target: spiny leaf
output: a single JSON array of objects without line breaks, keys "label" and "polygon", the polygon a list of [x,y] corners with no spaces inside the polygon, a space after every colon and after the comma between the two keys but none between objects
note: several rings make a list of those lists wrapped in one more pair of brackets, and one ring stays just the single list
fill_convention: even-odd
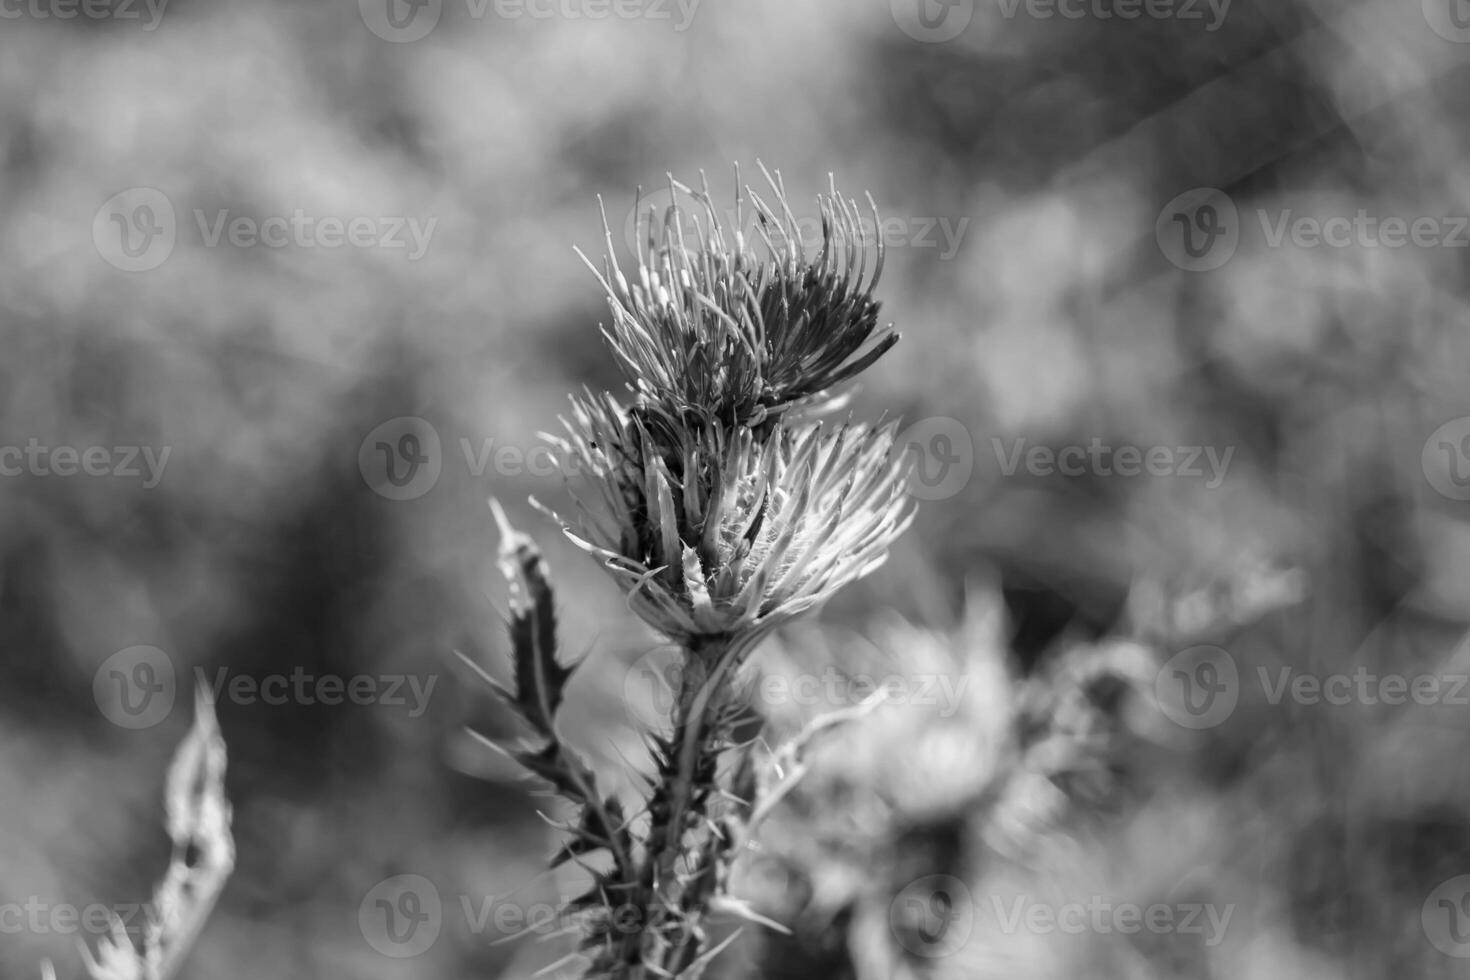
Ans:
[{"label": "spiny leaf", "polygon": [[196,692],[195,721],[185,741],[176,752],[166,780],[166,828],[173,843],[173,857],[165,876],[156,889],[150,906],[156,910],[145,926],[140,951],[118,915],[111,915],[111,933],[99,941],[95,955],[85,943],[80,945],[87,972],[94,980],[168,980],[175,975],[209,915],[234,866],[235,852],[231,829],[232,810],[225,793],[226,750],[209,696],[202,688]]},{"label": "spiny leaf", "polygon": [[582,764],[563,749],[559,741],[547,741],[540,749],[529,749],[509,752],[510,756],[526,770],[549,783],[559,792],[577,802],[583,802],[584,783],[576,777],[584,772]]},{"label": "spiny leaf", "polygon": [[494,684],[496,692],[541,734],[551,738],[554,716],[561,703],[564,688],[574,669],[560,664],[556,656],[556,623],[553,592],[540,550],[529,536],[514,529],[497,501],[491,499],[490,506],[501,535],[499,564],[510,585],[509,628],[513,649],[514,692]]}]

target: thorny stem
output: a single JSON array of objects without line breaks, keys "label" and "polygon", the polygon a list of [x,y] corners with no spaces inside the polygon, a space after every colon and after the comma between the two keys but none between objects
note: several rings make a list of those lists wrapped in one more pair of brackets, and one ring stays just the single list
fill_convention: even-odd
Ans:
[{"label": "thorny stem", "polygon": [[[732,674],[764,635],[877,567],[913,517],[903,462],[894,458],[896,423],[877,429],[847,424],[831,430],[797,417],[809,408],[836,408],[842,386],[893,347],[898,334],[880,326],[873,291],[883,264],[882,246],[871,269],[854,202],[833,192],[821,198],[823,241],[816,257],[808,256],[778,173],[766,172],[771,204],[747,188],[736,199],[756,208],[760,243],[748,248],[741,228],[724,229],[706,183],[701,193],[670,180],[670,189],[701,202],[692,214],[675,207],[649,217],[633,283],[619,270],[604,212],[608,256],[601,271],[588,262],[607,294],[614,321],[605,330],[635,403],[626,408],[611,394],[574,398],[565,438],[550,437],[563,458],[589,464],[586,493],[573,490],[581,519],[564,527],[572,541],[614,573],[634,610],[654,629],[684,648],[671,730],[648,735],[655,762],[646,830],[639,836],[630,823],[598,833],[595,809],[584,811],[565,853],[574,857],[623,842],[633,861],[600,873],[579,907],[615,915],[615,899],[635,910],[634,929],[594,915],[583,948],[597,950],[590,973],[601,980],[694,980],[732,938],[707,950],[702,920],[718,903],[752,921],[763,921],[723,894],[758,784],[751,747],[731,744],[740,704],[732,695]],[[549,722],[567,674],[549,648],[525,654],[517,671],[547,689],[541,703],[521,694],[513,699],[553,742],[539,754],[518,756],[565,791],[571,783]],[[740,756],[733,770],[722,767],[728,754]],[[687,243],[685,217],[696,227]]]},{"label": "thorny stem", "polygon": [[[724,707],[732,669],[741,662],[753,643],[747,638],[742,642],[723,637],[690,646],[676,707],[675,729],[681,736],[676,768],[664,786],[669,804],[666,820],[650,836],[650,856],[658,907],[665,916],[685,916],[678,940],[664,945],[659,921],[647,923],[649,940],[642,948],[647,958],[629,973],[629,979],[697,976],[709,954],[700,955],[705,938],[699,930],[699,911],[691,914],[689,898],[713,883],[698,881],[696,873],[712,874],[715,869],[686,867],[684,878],[677,875],[681,856],[692,861],[697,849],[683,846],[685,826],[701,826],[726,837],[716,846],[727,855],[751,836],[755,826],[804,774],[807,766],[800,758],[810,742],[825,730],[866,715],[887,700],[881,690],[859,704],[814,720],[777,754],[784,777],[764,801],[734,825],[716,820],[705,810],[694,812],[694,799],[700,784],[699,769],[724,747],[722,743],[727,733],[719,730],[719,711]],[[694,898],[693,908],[701,911],[708,907],[708,895]],[[706,807],[721,797],[713,793],[708,795]]]},{"label": "thorny stem", "polygon": [[[706,639],[690,647],[675,710],[674,731],[683,735],[678,751],[677,766],[667,785],[669,808],[657,852],[648,856],[655,871],[655,884],[661,911],[676,910],[680,907],[680,885],[677,864],[684,851],[683,840],[696,790],[696,772],[708,751],[710,736],[719,734],[710,731],[711,714],[721,707],[731,671],[748,645],[721,637]],[[676,966],[687,953],[690,935],[666,951]],[[708,823],[708,815],[699,812],[699,824]],[[658,930],[649,929],[655,937]]]}]

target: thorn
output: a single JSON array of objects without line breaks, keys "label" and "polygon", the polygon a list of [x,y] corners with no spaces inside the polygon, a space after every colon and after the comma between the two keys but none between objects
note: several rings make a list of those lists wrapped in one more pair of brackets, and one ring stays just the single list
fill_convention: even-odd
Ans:
[{"label": "thorn", "polygon": [[540,977],[545,976],[559,969],[564,965],[576,960],[586,960],[590,959],[584,953],[578,952],[574,952],[556,961],[533,974],[534,977]]},{"label": "thorn", "polygon": [[766,927],[785,935],[789,936],[793,934],[789,928],[777,922],[754,911],[747,902],[727,896],[716,896],[708,903],[711,911],[729,914]]}]

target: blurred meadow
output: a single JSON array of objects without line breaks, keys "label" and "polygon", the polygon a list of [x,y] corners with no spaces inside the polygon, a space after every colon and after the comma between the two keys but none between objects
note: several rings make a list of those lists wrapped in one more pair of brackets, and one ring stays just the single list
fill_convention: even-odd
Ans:
[{"label": "blurred meadow", "polygon": [[[828,735],[736,879],[736,892],[793,934],[749,928],[711,970],[714,977],[1470,977],[1470,858],[1470,556],[1470,11],[1461,0],[1085,0],[609,0],[278,2],[0,0],[0,837],[0,976],[33,978],[48,955],[62,980],[83,976],[77,940],[98,938],[52,911],[145,902],[169,857],[159,793],[198,683],[218,683],[238,866],[181,977],[526,978],[568,952],[567,939],[505,941],[576,886],[543,870],[558,837],[536,814],[551,806],[464,728],[513,739],[515,725],[453,651],[505,676],[504,603],[489,496],[542,545],[559,589],[564,657],[587,657],[570,690],[569,735],[609,777],[631,782],[670,664],[609,579],[526,500],[564,508],[563,480],[537,449],[573,391],[623,386],[597,325],[609,317],[596,279],[573,250],[629,258],[633,209],[705,174],[717,203],[776,168],[798,212],[829,186],[878,204],[887,260],[877,296],[904,339],[863,377],[851,414],[912,424],[919,517],[882,569],[761,651],[765,677],[869,674],[960,681],[954,699],[889,705]],[[1200,910],[1202,930],[1041,925],[1024,915],[1087,903]],[[373,919],[386,881],[428,882],[435,906],[383,906],[427,917],[426,943],[401,945]],[[859,696],[845,679],[826,694],[762,705],[772,740]],[[1229,697],[1229,708],[1203,719],[1168,686],[1190,676]],[[1369,677],[1339,698],[1289,684],[1297,675]],[[1384,698],[1383,677],[1433,681],[1433,695]],[[170,684],[141,716],[117,684]]]}]

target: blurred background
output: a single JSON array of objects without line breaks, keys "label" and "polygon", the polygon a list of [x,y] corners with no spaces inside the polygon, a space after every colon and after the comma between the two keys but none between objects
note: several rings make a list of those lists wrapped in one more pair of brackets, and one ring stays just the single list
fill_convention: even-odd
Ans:
[{"label": "blurred background", "polygon": [[[575,245],[597,262],[610,243],[626,265],[637,196],[706,174],[717,201],[776,167],[800,215],[827,186],[878,202],[888,263],[876,294],[905,339],[863,377],[853,415],[904,419],[921,466],[918,520],[884,568],[767,650],[770,670],[848,662],[979,678],[964,711],[886,710],[842,733],[801,800],[771,824],[767,865],[737,877],[748,898],[795,931],[780,942],[751,929],[712,971],[719,976],[1449,977],[1470,975],[1469,708],[1449,690],[1470,667],[1470,286],[1469,9],[1461,0],[1062,0],[628,0],[376,0],[288,3],[0,1],[0,664],[0,974],[27,978],[50,955],[62,980],[82,976],[77,939],[46,910],[145,902],[168,861],[160,793],[197,684],[218,685],[239,864],[182,977],[526,977],[568,951],[556,941],[507,941],[526,906],[568,894],[543,868],[557,836],[536,814],[548,805],[463,729],[514,739],[517,729],[452,652],[505,677],[504,599],[487,496],[543,546],[560,589],[564,656],[586,658],[569,691],[568,734],[612,780],[635,769],[662,654],[606,577],[525,500],[566,507],[562,478],[537,448],[574,389],[621,390],[598,329],[607,308]],[[1054,778],[999,807],[983,743],[1033,695],[1042,728],[1061,728],[1073,688],[1101,744],[1106,804]],[[1235,908],[1221,932],[1006,929],[998,895]],[[934,873],[969,887],[973,928],[955,948],[916,944],[899,922],[905,890]],[[1279,672],[1442,680],[1425,703],[1271,695]],[[428,942],[399,946],[370,924],[375,890],[405,874],[431,885],[442,906]],[[1227,714],[1191,727],[1156,703],[1175,666],[1235,669]],[[995,842],[1006,807],[1043,810],[1066,809],[1025,857]],[[1129,706],[1075,679],[1126,648]]]}]

